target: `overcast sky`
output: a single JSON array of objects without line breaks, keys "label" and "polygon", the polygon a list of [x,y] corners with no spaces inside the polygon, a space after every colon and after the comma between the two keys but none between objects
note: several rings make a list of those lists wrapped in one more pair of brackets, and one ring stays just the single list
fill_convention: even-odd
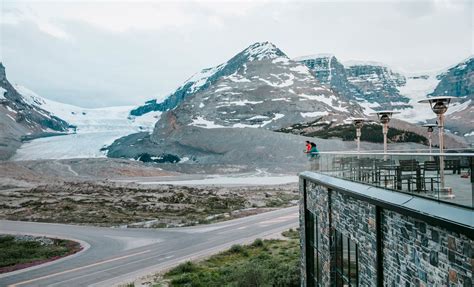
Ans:
[{"label": "overcast sky", "polygon": [[67,103],[88,107],[139,104],[151,98],[162,98],[199,70],[222,63],[256,41],[271,41],[291,58],[310,54],[331,53],[341,60],[365,60],[378,61],[408,71],[440,69],[455,64],[473,54],[473,6],[472,1],[368,1],[233,1],[208,2],[204,1],[151,1],[138,3],[130,1],[18,1],[0,0],[0,60],[4,62],[10,81],[27,87],[44,97]]}]

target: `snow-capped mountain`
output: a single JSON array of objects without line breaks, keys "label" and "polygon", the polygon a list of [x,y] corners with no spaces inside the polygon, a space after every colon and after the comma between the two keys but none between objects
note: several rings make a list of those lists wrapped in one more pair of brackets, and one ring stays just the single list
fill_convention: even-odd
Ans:
[{"label": "snow-capped mountain", "polygon": [[168,113],[157,125],[158,129],[168,121],[175,117],[174,124],[200,127],[205,128],[263,128],[273,130],[298,122],[302,122],[312,118],[327,116],[331,118],[347,117],[355,113],[360,115],[362,111],[359,106],[336,96],[330,89],[321,85],[305,65],[291,60],[280,50],[272,44],[266,43],[255,43],[237,55],[246,55],[246,61],[240,62],[240,66],[234,66],[235,72],[226,76],[222,76],[207,85],[206,89],[190,95],[173,110]]},{"label": "snow-capped mountain", "polygon": [[12,159],[17,160],[55,159],[76,158],[86,158],[105,157],[106,155],[103,149],[117,139],[132,133],[143,132],[151,132],[155,123],[159,118],[161,112],[153,112],[140,117],[135,117],[128,115],[133,106],[126,106],[99,108],[84,108],[57,102],[42,97],[24,87],[16,85],[15,88],[30,105],[47,111],[52,115],[66,120],[71,125],[69,134],[58,137],[51,137],[39,138],[23,144],[16,152]]},{"label": "snow-capped mountain", "polygon": [[382,64],[374,62],[350,61],[341,63],[334,55],[328,54],[320,54],[296,58],[294,60],[303,63],[314,72],[319,81],[329,88],[333,90],[342,98],[355,101],[365,108],[366,113],[371,113],[375,109],[396,109],[409,108],[409,98],[400,94],[398,88],[405,84],[405,78],[388,67]]},{"label": "snow-capped mountain", "polygon": [[114,131],[134,132],[143,131],[151,131],[154,125],[159,118],[162,112],[157,112],[149,113],[145,116],[141,116],[137,117],[128,115],[135,106],[122,106],[99,108],[84,108],[72,105],[62,103],[47,99],[40,96],[25,87],[15,84],[15,88],[29,104],[47,111],[52,115],[65,120],[70,124],[73,131],[77,133],[109,132]]},{"label": "snow-capped mountain", "polygon": [[[435,71],[410,73],[398,71],[382,63],[367,61],[346,61],[340,62],[334,55],[328,54],[315,55],[296,58],[294,60],[304,63],[314,74],[322,84],[331,89],[340,97],[349,101],[355,101],[364,108],[364,113],[368,116],[376,110],[395,109],[402,113],[396,117],[412,123],[417,124],[432,121],[434,116],[430,108],[425,104],[418,103],[418,101],[427,97],[447,95],[459,97],[456,101],[452,102],[447,113],[448,118],[447,127],[460,135],[472,133],[474,124],[473,110],[474,80],[474,58],[471,57],[449,68]],[[458,121],[465,116],[465,121]]]},{"label": "snow-capped mountain", "polygon": [[464,61],[449,68],[439,71],[435,71],[412,74],[406,74],[406,84],[400,88],[400,93],[410,98],[410,104],[414,108],[401,110],[399,117],[409,122],[414,123],[435,122],[434,114],[427,105],[418,103],[418,101],[424,98],[434,96],[454,96],[459,98],[452,101],[446,113],[446,127],[452,132],[461,136],[470,137],[471,143],[474,135],[474,57],[470,57]]},{"label": "snow-capped mountain", "polygon": [[57,133],[66,132],[69,127],[68,123],[47,111],[33,104],[21,95],[11,84],[8,80],[6,75],[5,68],[0,62],[0,160],[9,158],[21,144],[21,137],[28,135],[33,136],[46,133]]},{"label": "snow-capped mountain", "polygon": [[430,96],[438,96],[449,95],[464,98],[464,100],[474,100],[474,58],[472,55],[471,57],[439,74],[436,77],[439,81],[438,85],[432,93],[430,93]]},{"label": "snow-capped mountain", "polygon": [[[105,156],[101,149],[121,137],[138,132],[151,132],[156,122],[160,116],[161,112],[154,112],[138,117],[129,115],[134,106],[113,107],[89,109],[57,102],[42,97],[22,86],[10,84],[6,77],[4,67],[0,63],[0,159],[9,159],[14,153],[13,160],[49,159]],[[62,135],[61,137],[48,137],[57,134]],[[22,141],[34,139],[26,144]]]},{"label": "snow-capped mountain", "polygon": [[[160,153],[172,153],[180,157],[207,156],[214,156],[237,149],[247,148],[250,152],[259,147],[251,139],[259,141],[255,136],[259,134],[267,134],[264,130],[271,131],[297,123],[309,121],[323,117],[328,120],[341,121],[353,115],[363,115],[363,110],[359,105],[339,97],[330,89],[322,85],[304,64],[290,59],[279,49],[269,42],[253,44],[226,63],[204,71],[222,71],[232,62],[232,73],[228,72],[217,77],[206,75],[202,81],[186,81],[189,93],[176,107],[163,113],[161,118],[156,125],[152,135],[136,135],[116,141],[110,148],[108,155],[115,157],[137,158],[145,151],[155,156],[164,156]],[[238,135],[241,146],[237,147],[232,143],[226,143]],[[267,136],[275,141],[279,137],[289,137],[282,134]],[[196,88],[192,88],[195,83],[200,83]],[[250,130],[260,130],[255,132]]]},{"label": "snow-capped mountain", "polygon": [[143,105],[138,107],[131,111],[131,116],[139,116],[152,111],[166,111],[174,108],[187,97],[194,94],[205,90],[222,77],[232,75],[248,61],[270,59],[285,56],[281,50],[275,47],[272,43],[265,42],[263,43],[256,43],[240,53],[236,55],[227,62],[212,68],[206,68],[195,74],[187,80],[167,97],[163,102],[159,102],[155,99],[148,101]]},{"label": "snow-capped mountain", "polygon": [[6,114],[12,120],[28,129],[32,133],[42,132],[46,131],[51,132],[66,132],[70,125],[65,121],[36,105],[27,97],[23,97],[9,81],[6,76],[5,68],[1,62],[0,64],[0,103],[2,104],[2,108],[6,110]]}]

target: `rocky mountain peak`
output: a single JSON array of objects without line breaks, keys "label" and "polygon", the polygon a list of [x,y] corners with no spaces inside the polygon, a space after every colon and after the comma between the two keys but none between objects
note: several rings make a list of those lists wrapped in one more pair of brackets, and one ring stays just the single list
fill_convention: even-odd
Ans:
[{"label": "rocky mountain peak", "polygon": [[304,63],[315,75],[322,84],[336,92],[343,99],[357,102],[364,107],[367,113],[373,112],[372,108],[388,109],[399,108],[409,108],[408,99],[400,94],[399,87],[405,85],[406,81],[404,76],[393,71],[383,63],[364,61],[354,61],[340,62],[333,54],[319,54],[297,58],[294,60]]},{"label": "rocky mountain peak", "polygon": [[281,57],[283,57],[287,58],[287,56],[278,48],[272,43],[270,42],[258,42],[251,45],[242,52],[243,54],[247,56],[249,61],[260,60],[273,59]]},{"label": "rocky mountain peak", "polygon": [[452,67],[447,69],[446,71],[437,75],[437,79],[440,81],[438,85],[434,91],[429,96],[451,96],[462,97],[468,100],[474,100],[474,56],[471,57]]},{"label": "rocky mountain peak", "polygon": [[158,102],[155,100],[151,100],[131,111],[131,116],[139,116],[152,111],[166,111],[174,108],[190,95],[207,90],[211,85],[215,83],[223,77],[232,75],[240,69],[246,69],[248,63],[259,61],[289,61],[288,57],[278,48],[273,43],[267,42],[258,42],[251,45],[236,55],[226,62],[214,67],[206,68],[195,74],[188,79],[179,87],[174,91],[162,102]]}]

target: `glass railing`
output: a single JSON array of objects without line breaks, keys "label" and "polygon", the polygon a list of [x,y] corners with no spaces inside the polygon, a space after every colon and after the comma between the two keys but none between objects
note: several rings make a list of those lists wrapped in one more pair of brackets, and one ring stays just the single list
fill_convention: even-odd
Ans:
[{"label": "glass railing", "polygon": [[463,151],[441,153],[428,153],[421,151],[415,152],[392,152],[384,154],[383,152],[360,153],[354,152],[321,152],[310,160],[310,169],[314,171],[332,176],[400,192],[409,193],[413,195],[471,208],[474,207],[473,197],[474,189],[474,182],[472,176],[474,168],[474,153]]}]

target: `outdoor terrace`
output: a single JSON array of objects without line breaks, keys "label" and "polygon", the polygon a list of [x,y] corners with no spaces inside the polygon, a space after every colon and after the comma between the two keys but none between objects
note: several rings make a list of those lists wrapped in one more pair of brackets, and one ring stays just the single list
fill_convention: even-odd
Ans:
[{"label": "outdoor terrace", "polygon": [[[473,197],[474,191],[474,181],[472,176],[474,168],[474,154],[463,151],[455,153],[431,153],[424,151],[398,151],[389,153],[377,152],[320,152],[318,158],[311,161],[311,170],[323,174],[389,190],[403,193],[473,209],[474,205]],[[444,162],[444,168],[440,165],[440,159]]]}]

